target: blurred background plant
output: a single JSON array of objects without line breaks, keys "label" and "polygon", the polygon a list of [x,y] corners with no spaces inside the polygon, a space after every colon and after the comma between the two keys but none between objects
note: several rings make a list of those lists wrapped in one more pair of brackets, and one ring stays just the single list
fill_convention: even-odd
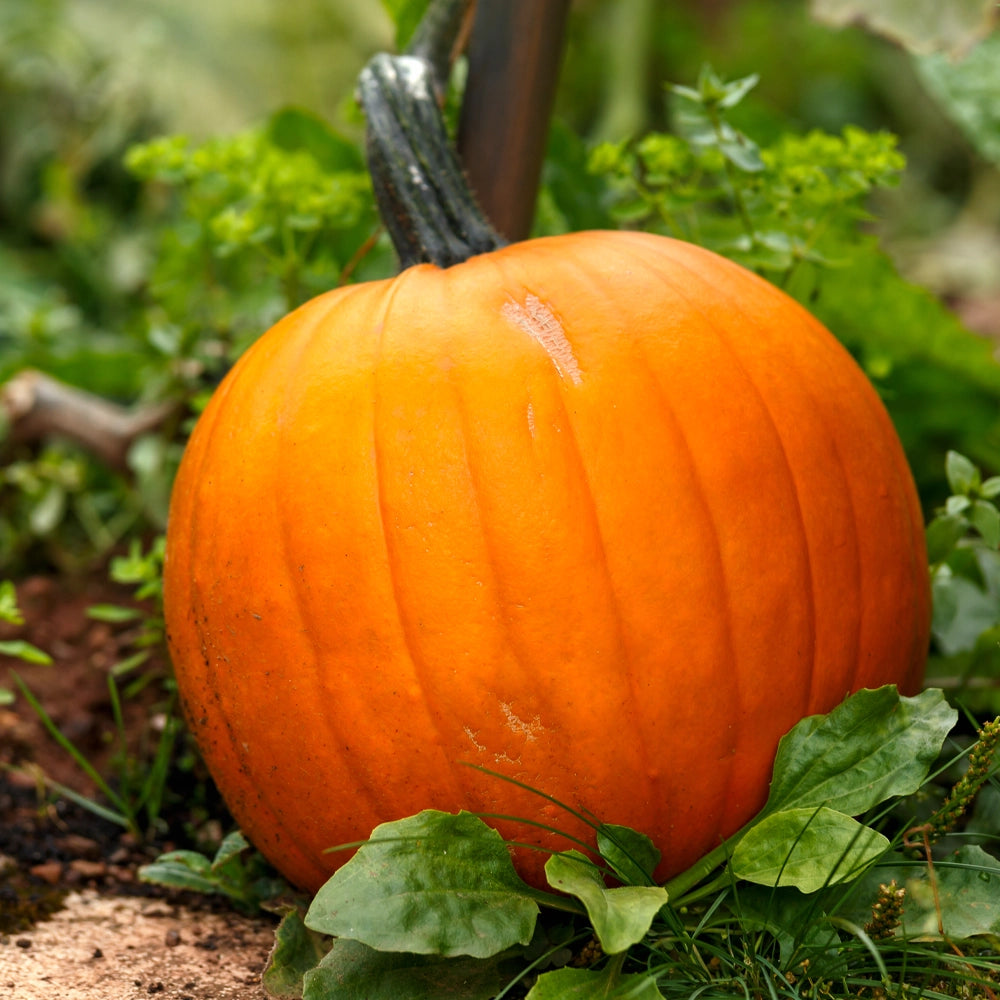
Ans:
[{"label": "blurred background plant", "polygon": [[[8,424],[0,428],[0,565],[5,576],[94,570],[139,537],[148,543],[163,527],[172,475],[192,419],[232,360],[282,313],[332,284],[391,274],[393,258],[379,230],[360,149],[362,125],[351,95],[358,70],[373,52],[403,43],[427,0],[194,3],[145,0],[123,7],[108,0],[7,0],[0,8],[0,369]],[[697,240],[754,267],[806,303],[857,356],[883,395],[903,439],[929,517],[957,492],[945,471],[945,453],[954,448],[990,478],[1000,469],[1000,215],[1000,45],[995,4],[973,0],[947,7],[940,23],[914,17],[912,5],[845,0],[575,0],[534,226],[537,233],[601,226],[638,226]],[[13,424],[12,384],[24,369],[35,369],[137,414],[158,406],[163,416],[129,438],[118,467],[64,436],[26,441]],[[994,656],[981,657],[979,635],[1000,623],[1000,586],[965,541],[950,548],[942,564],[981,595],[978,628],[938,644],[934,675],[967,678],[971,667],[995,677]]]}]

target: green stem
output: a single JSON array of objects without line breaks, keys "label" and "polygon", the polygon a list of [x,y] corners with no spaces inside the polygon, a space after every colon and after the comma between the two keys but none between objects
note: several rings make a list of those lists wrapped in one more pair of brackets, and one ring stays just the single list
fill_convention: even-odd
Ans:
[{"label": "green stem", "polygon": [[449,139],[434,94],[434,72],[429,62],[419,57],[378,54],[361,73],[358,93],[368,119],[366,147],[376,198],[381,215],[404,268],[426,261],[445,268],[504,245],[504,240],[492,229],[474,200]]},{"label": "green stem", "polygon": [[691,890],[718,869],[727,864],[737,844],[754,825],[763,817],[764,813],[760,813],[730,836],[709,853],[704,856],[690,868],[664,883],[672,906],[684,905],[715,891],[730,881],[730,876],[724,871],[709,883],[693,892]]}]

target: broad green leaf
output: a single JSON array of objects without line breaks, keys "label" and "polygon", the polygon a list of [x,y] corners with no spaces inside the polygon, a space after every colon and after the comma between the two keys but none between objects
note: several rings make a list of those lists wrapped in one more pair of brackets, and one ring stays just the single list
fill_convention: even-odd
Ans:
[{"label": "broad green leaf", "polygon": [[939,52],[960,53],[979,38],[984,37],[995,22],[995,0],[861,0],[811,0],[812,15],[825,22],[840,27],[858,23],[901,44],[913,52]]},{"label": "broad green leaf", "polygon": [[811,716],[801,721],[781,740],[776,757],[770,794],[763,814],[792,809],[812,809],[820,805],[854,817],[891,797],[913,793],[920,787],[939,752],[944,739],[957,720],[957,712],[948,705],[940,690],[929,689],[913,697],[901,697],[892,685],[857,692],[826,716]]},{"label": "broad green leaf", "polygon": [[947,479],[953,494],[964,495],[977,488],[980,484],[980,473],[973,463],[963,455],[956,451],[951,450],[947,452],[945,466]]},{"label": "broad green leaf", "polygon": [[[942,924],[947,938],[956,941],[982,935],[1000,935],[1000,862],[977,845],[961,847],[953,856],[935,863],[934,870],[937,881]],[[939,937],[938,918],[933,889],[926,868],[922,868],[917,875],[909,868],[909,877],[900,882],[907,890],[903,926],[908,935]]]},{"label": "broad green leaf", "polygon": [[948,557],[958,542],[965,534],[968,528],[968,523],[966,519],[958,514],[945,514],[935,517],[927,526],[926,537],[928,560],[931,565],[939,563]]},{"label": "broad green leaf", "polygon": [[890,847],[887,838],[846,815],[824,807],[786,809],[766,816],[750,828],[734,849],[730,867],[735,877],[758,884],[772,886],[793,886],[806,893],[815,892],[827,885],[857,877],[863,869],[883,855]]},{"label": "broad green leaf", "polygon": [[654,885],[653,874],[661,858],[661,853],[649,837],[628,827],[612,824],[603,824],[598,828],[596,836],[598,849],[603,859],[608,863],[623,882],[629,885]]},{"label": "broad green leaf", "polygon": [[652,886],[628,886],[613,888],[606,887],[600,870],[582,854],[576,851],[569,851],[551,856],[545,866],[546,879],[553,888],[577,897],[583,902],[596,934],[604,951],[609,954],[618,954],[643,939],[660,909],[668,902],[668,894],[664,888]]},{"label": "broad green leaf", "polygon": [[847,906],[837,913],[860,925],[871,919],[871,908],[880,884],[888,884],[892,879],[906,892],[899,936],[939,939],[938,905],[946,937],[955,942],[981,935],[1000,936],[1000,861],[978,846],[968,845],[934,863],[934,878],[937,884],[937,904],[927,863],[909,859],[898,853],[890,855],[861,879]]},{"label": "broad green leaf", "polygon": [[1000,108],[996,97],[1000,89],[1000,32],[995,32],[982,41],[959,61],[937,53],[916,59],[915,64],[919,75],[927,89],[954,122],[958,125],[981,154],[996,164],[1000,162]]},{"label": "broad green leaf", "polygon": [[1000,545],[1000,512],[992,503],[982,500],[977,500],[972,503],[968,516],[970,521],[988,546],[995,549]]},{"label": "broad green leaf", "polygon": [[595,972],[583,969],[564,968],[541,975],[528,994],[526,1000],[620,1000],[664,1000],[653,975]]},{"label": "broad green leaf", "polygon": [[275,932],[275,943],[262,976],[262,984],[269,1000],[303,1000],[303,978],[307,972],[316,968],[330,949],[332,942],[326,937],[306,928],[300,911],[293,907],[284,913]]},{"label": "broad green leaf", "polygon": [[516,973],[508,956],[498,955],[488,959],[450,958],[378,951],[354,940],[338,939],[317,967],[305,973],[303,980],[303,1000],[465,1000],[485,1000],[496,995]]},{"label": "broad green leaf", "polygon": [[506,845],[498,833],[470,813],[449,814],[428,809],[412,817],[378,826],[358,852],[318,891],[305,921],[311,929],[361,942],[379,950],[442,955],[492,956],[515,944],[529,943],[539,911],[531,891],[516,875]]},{"label": "broad green leaf", "polygon": [[180,850],[163,854],[150,864],[142,866],[139,870],[140,880],[173,888],[189,890],[210,894],[217,892],[219,888],[218,881],[212,872],[210,860],[198,852],[186,850]]},{"label": "broad green leaf", "polygon": [[935,573],[932,582],[933,609],[932,630],[937,645],[947,657],[975,649],[980,636],[988,629],[1000,622],[1000,599],[997,595],[984,590],[968,579],[949,572],[941,571]]},{"label": "broad green leaf", "polygon": [[11,657],[29,663],[43,665],[49,665],[53,662],[51,656],[27,641],[21,640],[2,640],[0,644],[0,655]]}]

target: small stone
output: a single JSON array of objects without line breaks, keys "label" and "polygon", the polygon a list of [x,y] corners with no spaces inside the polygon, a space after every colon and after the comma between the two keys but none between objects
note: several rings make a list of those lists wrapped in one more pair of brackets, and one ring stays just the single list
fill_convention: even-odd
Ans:
[{"label": "small stone", "polygon": [[15,940],[15,945],[20,948],[25,949],[29,949],[32,945],[31,940],[27,938],[19,938]]},{"label": "small stone", "polygon": [[29,870],[31,875],[44,881],[50,885],[54,885],[61,881],[63,870],[61,861],[51,860],[32,866]]},{"label": "small stone", "polygon": [[60,837],[57,842],[59,847],[79,858],[95,859],[100,857],[100,846],[97,841],[87,837],[71,833]]},{"label": "small stone", "polygon": [[92,879],[103,878],[107,873],[107,866],[105,862],[101,861],[92,861],[79,858],[69,862],[68,866],[70,875],[78,879]]},{"label": "small stone", "polygon": [[182,939],[179,931],[175,929],[171,929],[166,932],[165,937],[165,945],[168,947],[176,947],[181,944]]}]

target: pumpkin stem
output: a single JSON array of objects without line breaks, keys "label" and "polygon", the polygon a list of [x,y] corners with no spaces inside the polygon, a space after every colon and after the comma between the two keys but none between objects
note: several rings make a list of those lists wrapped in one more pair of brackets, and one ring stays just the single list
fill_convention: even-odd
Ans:
[{"label": "pumpkin stem", "polygon": [[434,76],[434,84],[439,104],[443,102],[445,88],[453,61],[466,42],[476,4],[473,0],[432,0],[406,47],[406,54],[424,59],[431,65]]},{"label": "pumpkin stem", "polygon": [[359,78],[359,98],[367,117],[366,150],[378,208],[404,269],[420,262],[429,262],[444,268],[503,246],[505,242],[491,226],[476,203],[449,139],[435,93],[435,72],[429,59],[411,55],[394,56],[382,53],[372,58]]}]

